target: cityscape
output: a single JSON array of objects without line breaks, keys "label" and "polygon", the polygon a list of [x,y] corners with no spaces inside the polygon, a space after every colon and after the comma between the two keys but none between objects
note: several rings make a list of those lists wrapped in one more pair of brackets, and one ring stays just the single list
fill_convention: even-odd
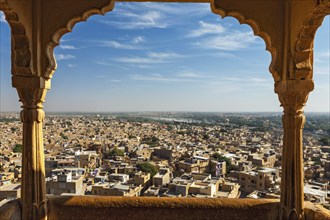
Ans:
[{"label": "cityscape", "polygon": [[[44,135],[46,178],[46,193],[54,195],[79,195],[173,197],[232,198],[279,198],[280,194],[282,147],[282,136],[281,113],[204,113],[182,112],[133,112],[131,113],[49,113],[44,124]],[[329,115],[324,113],[307,114],[308,120],[305,126],[303,143],[304,147],[304,165],[305,181],[304,186],[305,200],[321,204],[326,208],[330,209],[329,200],[330,157],[330,126]],[[20,196],[21,167],[22,163],[22,147],[21,142],[22,130],[18,113],[1,113],[0,169],[0,199],[12,199]]]},{"label": "cityscape", "polygon": [[30,1],[0,0],[0,220],[94,219],[193,220],[205,219],[272,220],[330,220],[330,0],[236,1],[229,0],[193,1],[182,0],[161,2],[154,0],[148,2],[140,1],[84,0],[52,1],[40,0]]}]

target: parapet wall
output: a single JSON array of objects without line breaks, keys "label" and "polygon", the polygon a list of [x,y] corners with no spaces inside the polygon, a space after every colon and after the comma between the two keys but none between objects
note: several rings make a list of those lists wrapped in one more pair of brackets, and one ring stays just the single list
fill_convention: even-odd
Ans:
[{"label": "parapet wall", "polygon": [[203,219],[242,220],[275,220],[279,219],[279,200],[273,200],[239,199],[210,199],[188,198],[165,198],[143,197],[133,197],[135,198],[120,197],[75,196],[77,197],[49,197],[49,214],[48,219],[52,220],[65,219],[108,219],[125,220],[130,219],[153,220],[199,220]]},{"label": "parapet wall", "polygon": [[[48,220],[68,220],[72,219],[87,220],[100,220],[104,219],[111,220],[132,220],[136,219],[147,220],[205,220],[209,219],[234,220],[279,220],[279,200],[269,199],[210,199],[188,198],[166,198],[144,197],[113,197],[91,196],[52,196],[48,198]],[[321,206],[310,203],[306,203],[305,212],[305,220],[330,220],[330,211],[323,208]],[[21,215],[20,210],[20,203],[18,199],[10,202],[0,208],[0,220],[19,220]]]}]

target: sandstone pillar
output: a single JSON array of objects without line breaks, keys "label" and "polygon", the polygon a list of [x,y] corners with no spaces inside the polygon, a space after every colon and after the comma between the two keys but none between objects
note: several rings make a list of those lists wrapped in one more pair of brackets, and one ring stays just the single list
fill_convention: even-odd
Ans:
[{"label": "sandstone pillar", "polygon": [[45,180],[44,152],[42,127],[44,119],[44,113],[42,104],[44,101],[46,95],[46,91],[50,88],[50,80],[40,77],[33,77],[13,76],[13,86],[17,89],[20,100],[23,103],[22,107],[23,109],[20,114],[23,125],[23,152],[21,193],[22,207],[22,220],[32,220],[47,219],[46,189]]},{"label": "sandstone pillar", "polygon": [[293,80],[288,80],[286,81],[281,81],[275,84],[275,91],[278,95],[282,106],[284,110],[282,118],[284,135],[283,138],[282,172],[281,181],[281,212],[282,220],[299,220],[304,219],[304,214],[303,210],[304,206],[304,177],[303,150],[302,137],[303,139],[302,131],[305,121],[305,117],[303,114],[303,108],[308,98],[309,92],[313,90],[313,80],[303,80],[299,81]]}]

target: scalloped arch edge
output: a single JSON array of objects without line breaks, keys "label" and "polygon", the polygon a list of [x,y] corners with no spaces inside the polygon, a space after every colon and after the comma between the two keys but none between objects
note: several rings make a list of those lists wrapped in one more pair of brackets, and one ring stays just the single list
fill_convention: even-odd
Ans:
[{"label": "scalloped arch edge", "polygon": [[76,24],[80,22],[87,21],[88,18],[94,15],[104,15],[108,12],[112,11],[114,9],[115,5],[115,1],[111,0],[110,0],[108,4],[101,8],[92,8],[87,10],[80,15],[72,18],[68,21],[67,22],[65,26],[61,28],[56,31],[55,32],[52,37],[52,41],[47,45],[46,50],[46,55],[48,59],[48,66],[44,75],[45,78],[51,78],[55,71],[57,67],[57,63],[54,54],[54,49],[60,44],[60,40],[66,33],[70,33],[73,29]]},{"label": "scalloped arch edge", "polygon": [[281,80],[281,76],[278,72],[275,67],[277,58],[277,54],[276,49],[273,45],[270,35],[266,32],[261,30],[258,24],[255,20],[248,18],[246,18],[242,12],[238,11],[228,11],[223,8],[216,8],[214,0],[211,0],[210,5],[211,3],[211,10],[214,14],[218,14],[219,15],[223,18],[228,17],[232,17],[238,20],[240,24],[245,24],[249,25],[252,29],[255,36],[258,36],[264,40],[266,46],[266,50],[270,52],[271,56],[271,62],[269,66],[269,70],[272,75],[275,82],[277,82]]}]

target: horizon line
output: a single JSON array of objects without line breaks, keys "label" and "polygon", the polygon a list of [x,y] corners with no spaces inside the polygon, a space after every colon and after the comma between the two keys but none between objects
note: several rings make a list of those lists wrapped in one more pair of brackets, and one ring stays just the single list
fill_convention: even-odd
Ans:
[{"label": "horizon line", "polygon": [[[150,110],[142,111],[137,110],[139,111],[45,111],[45,113],[168,113],[172,112],[177,113],[283,113],[283,111],[195,111],[175,110],[171,110],[157,111],[159,110],[154,111]],[[310,112],[304,112],[305,114],[312,113],[326,113],[330,114],[330,111],[312,111]],[[0,113],[20,113],[20,111],[0,111]]]}]

